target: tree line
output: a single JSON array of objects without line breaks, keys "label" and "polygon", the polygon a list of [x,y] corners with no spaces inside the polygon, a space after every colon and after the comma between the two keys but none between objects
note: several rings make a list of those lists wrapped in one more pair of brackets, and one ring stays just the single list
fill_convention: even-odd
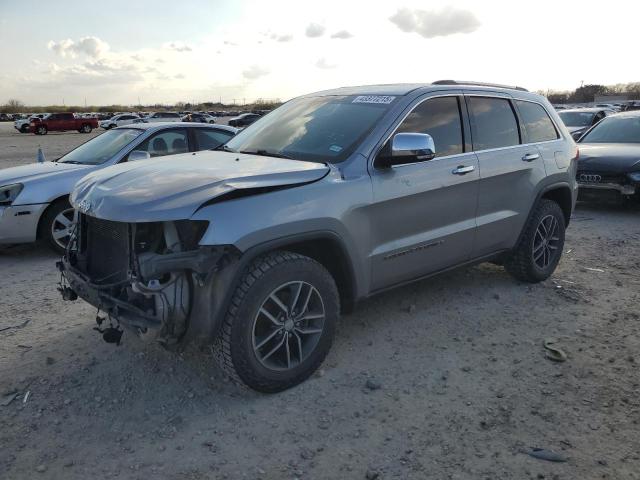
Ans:
[{"label": "tree line", "polygon": [[204,102],[200,103],[178,102],[173,105],[158,104],[148,105],[104,105],[100,106],[92,105],[87,106],[69,105],[60,105],[28,106],[23,102],[17,99],[10,99],[5,104],[0,106],[0,113],[23,113],[27,112],[32,113],[69,112],[91,112],[104,113],[109,112],[142,111],[162,111],[166,110],[193,111],[230,110],[236,110],[241,107],[244,110],[272,110],[283,103],[278,100],[268,100],[258,99],[252,103],[244,105],[230,104],[226,104],[218,102]]},{"label": "tree line", "polygon": [[631,83],[621,83],[607,86],[596,84],[590,84],[579,87],[572,91],[548,91],[537,92],[547,97],[552,104],[579,103],[588,103],[594,101],[595,96],[608,95],[624,95],[628,96],[629,100],[640,100],[640,82],[633,82]]}]

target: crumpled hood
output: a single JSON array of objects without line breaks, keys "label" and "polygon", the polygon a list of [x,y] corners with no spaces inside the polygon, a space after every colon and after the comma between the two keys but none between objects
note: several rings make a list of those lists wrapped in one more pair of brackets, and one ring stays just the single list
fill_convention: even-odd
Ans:
[{"label": "crumpled hood", "polygon": [[49,179],[59,175],[63,175],[71,171],[75,171],[92,167],[88,165],[83,165],[55,162],[43,162],[8,168],[0,170],[0,186],[18,183],[43,179]]},{"label": "crumpled hood", "polygon": [[120,164],[91,173],[78,182],[71,196],[71,202],[75,208],[102,219],[133,223],[137,222],[168,221],[190,218],[202,204],[214,198],[234,190],[273,187],[293,186],[320,180],[330,171],[329,167],[324,164],[220,151],[204,151]]},{"label": "crumpled hood", "polygon": [[628,173],[636,171],[640,171],[640,144],[593,144],[579,143],[579,156],[578,169],[581,171],[598,172],[619,173]]}]

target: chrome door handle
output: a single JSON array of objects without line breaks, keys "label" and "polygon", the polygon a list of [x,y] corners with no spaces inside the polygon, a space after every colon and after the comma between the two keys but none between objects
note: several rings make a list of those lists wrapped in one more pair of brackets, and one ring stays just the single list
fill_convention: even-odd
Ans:
[{"label": "chrome door handle", "polygon": [[526,154],[522,157],[523,162],[524,161],[526,161],[529,162],[537,159],[541,156],[539,154],[535,153],[532,154],[530,153]]},{"label": "chrome door handle", "polygon": [[464,175],[471,172],[475,170],[475,166],[459,166],[453,170],[452,173],[458,175]]}]

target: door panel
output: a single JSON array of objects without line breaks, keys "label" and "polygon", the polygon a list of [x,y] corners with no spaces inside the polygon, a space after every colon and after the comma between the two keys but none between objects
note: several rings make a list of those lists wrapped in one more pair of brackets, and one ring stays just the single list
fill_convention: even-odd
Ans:
[{"label": "door panel", "polygon": [[[479,195],[477,219],[478,226],[473,256],[479,257],[500,250],[513,248],[525,223],[536,194],[536,187],[546,176],[543,158],[535,145],[520,145],[515,147],[479,152],[477,153],[480,167]],[[528,161],[522,158],[531,158],[538,157]]]},{"label": "door panel", "polygon": [[472,129],[473,145],[479,160],[480,174],[476,237],[474,243],[473,257],[478,257],[490,254],[500,250],[514,248],[536,195],[536,186],[546,177],[544,162],[535,144],[523,144],[526,138],[514,105],[510,97],[485,95],[466,95]]},{"label": "door panel", "polygon": [[[372,291],[437,271],[469,259],[472,252],[473,239],[476,225],[475,216],[477,204],[479,171],[477,157],[472,152],[448,157],[437,158],[421,163],[399,166],[384,170],[376,170],[372,176],[374,203],[371,207],[371,237]],[[461,175],[452,174],[453,170],[461,166],[474,167],[474,171]]]}]

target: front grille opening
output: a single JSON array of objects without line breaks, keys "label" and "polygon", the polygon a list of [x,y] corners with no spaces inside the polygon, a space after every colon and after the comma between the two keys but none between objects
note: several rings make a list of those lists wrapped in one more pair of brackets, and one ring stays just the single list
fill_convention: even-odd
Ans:
[{"label": "front grille opening", "polygon": [[129,224],[99,219],[86,215],[83,225],[85,233],[87,259],[86,264],[86,269],[93,282],[97,284],[111,284],[126,281],[129,268]]}]

